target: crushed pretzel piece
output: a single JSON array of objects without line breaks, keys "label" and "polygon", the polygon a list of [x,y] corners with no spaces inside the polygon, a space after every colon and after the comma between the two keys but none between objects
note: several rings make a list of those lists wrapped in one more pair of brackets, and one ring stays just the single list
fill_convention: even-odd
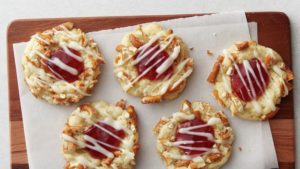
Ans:
[{"label": "crushed pretzel piece", "polygon": [[177,86],[173,88],[173,85],[172,85],[168,88],[167,93],[172,93],[178,90],[182,87],[183,84],[184,86],[185,81],[184,80],[180,82]]},{"label": "crushed pretzel piece", "polygon": [[225,107],[225,105],[223,101],[221,99],[218,94],[218,90],[214,90],[212,93],[213,96],[218,100],[219,104],[221,107]]},{"label": "crushed pretzel piece", "polygon": [[136,155],[140,147],[140,145],[139,144],[135,144],[132,148],[131,150],[135,153],[133,154]]},{"label": "crushed pretzel piece", "polygon": [[64,29],[60,26],[63,26],[69,30],[71,30],[73,27],[73,23],[69,22],[65,22],[67,23],[64,23],[54,28],[55,30],[59,31],[63,31]]},{"label": "crushed pretzel piece", "polygon": [[89,115],[91,115],[95,113],[96,113],[96,112],[95,108],[88,104],[83,104],[79,106],[77,107],[79,107],[81,111],[85,111],[89,113]]},{"label": "crushed pretzel piece", "polygon": [[287,76],[287,80],[289,81],[294,79],[294,75],[290,68],[286,65],[285,67]]},{"label": "crushed pretzel piece", "polygon": [[228,140],[230,137],[230,135],[228,135],[228,131],[227,130],[223,133],[219,134],[219,136],[221,139],[222,140]]},{"label": "crushed pretzel piece", "polygon": [[110,166],[113,160],[114,159],[108,158],[107,158],[101,162],[102,164],[106,166]]},{"label": "crushed pretzel piece", "polygon": [[137,121],[137,115],[135,111],[133,106],[132,105],[128,105],[127,108],[127,112],[129,113],[130,117],[129,117],[131,120],[131,129],[134,129],[136,131],[137,124],[136,119]]},{"label": "crushed pretzel piece", "polygon": [[114,152],[114,155],[117,157],[121,156],[121,151],[118,151],[118,150]]},{"label": "crushed pretzel piece", "polygon": [[193,47],[189,47],[190,51],[191,50],[195,49]]},{"label": "crushed pretzel piece", "polygon": [[224,56],[219,55],[219,57],[218,57],[216,62],[213,67],[212,71],[209,76],[207,80],[207,82],[212,83],[214,83],[218,73],[221,65],[224,59]]},{"label": "crushed pretzel piece", "polygon": [[116,51],[121,53],[123,48],[124,48],[124,45],[118,45],[115,50],[116,50]]},{"label": "crushed pretzel piece", "polygon": [[160,130],[162,126],[166,124],[168,120],[164,117],[163,116],[155,127],[152,132],[154,133],[158,133]]},{"label": "crushed pretzel piece", "polygon": [[220,111],[219,110],[218,115],[222,122],[224,126],[229,127],[229,124],[227,119],[222,111]]},{"label": "crushed pretzel piece", "polygon": [[238,51],[240,51],[246,49],[250,46],[249,45],[248,41],[245,41],[240,44],[233,44],[237,47]]},{"label": "crushed pretzel piece", "polygon": [[174,30],[170,29],[166,32],[166,36],[170,36],[169,35],[173,34],[173,31]]},{"label": "crushed pretzel piece", "polygon": [[238,147],[239,151],[242,151],[242,148],[240,147]]},{"label": "crushed pretzel piece", "polygon": [[217,153],[215,154],[214,154],[208,157],[206,161],[209,163],[211,163],[219,159],[223,156],[222,153]]},{"label": "crushed pretzel piece", "polygon": [[63,167],[63,169],[69,169],[70,165],[70,164],[69,160]]},{"label": "crushed pretzel piece", "polygon": [[178,160],[180,161],[176,162],[174,166],[177,168],[178,167],[188,166],[189,165],[191,161],[189,160]]},{"label": "crushed pretzel piece", "polygon": [[274,59],[270,54],[268,55],[267,55],[266,59],[264,61],[265,66],[268,68],[269,68],[269,66],[273,60]]},{"label": "crushed pretzel piece", "polygon": [[133,46],[137,48],[143,45],[143,43],[138,40],[135,36],[136,35],[130,34],[129,37],[130,41]]},{"label": "crushed pretzel piece", "polygon": [[158,96],[146,96],[141,98],[141,102],[142,104],[155,103],[161,103],[162,101],[162,96],[160,95],[156,95]]},{"label": "crushed pretzel piece", "polygon": [[192,112],[194,113],[196,119],[201,120],[202,120],[201,117],[200,111],[198,110]]},{"label": "crushed pretzel piece", "polygon": [[212,53],[208,50],[206,51],[208,55],[212,55]]},{"label": "crushed pretzel piece", "polygon": [[[50,39],[52,38],[50,34],[46,35],[43,34],[39,32],[38,33],[37,31],[36,36],[40,37],[39,38],[36,38],[39,43],[43,46],[50,45],[51,44]],[[42,40],[38,39],[40,38],[44,40],[43,42]]]},{"label": "crushed pretzel piece", "polygon": [[268,114],[262,116],[262,119],[263,121],[271,118],[275,116],[278,112],[280,108],[276,107],[276,110],[271,112]]},{"label": "crushed pretzel piece", "polygon": [[125,103],[123,99],[121,99],[118,103],[117,101],[116,107],[120,107],[120,108],[124,109]]}]

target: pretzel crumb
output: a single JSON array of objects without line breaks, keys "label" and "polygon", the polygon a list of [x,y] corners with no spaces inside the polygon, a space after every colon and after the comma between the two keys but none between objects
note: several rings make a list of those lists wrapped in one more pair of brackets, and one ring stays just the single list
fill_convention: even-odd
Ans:
[{"label": "pretzel crumb", "polygon": [[[240,147],[238,147],[239,151],[242,151],[242,148]],[[250,151],[250,150],[249,149],[249,151]]]},{"label": "pretzel crumb", "polygon": [[193,47],[191,47],[188,49],[193,50]]},{"label": "pretzel crumb", "polygon": [[212,34],[215,36],[218,34],[214,33]]},{"label": "pretzel crumb", "polygon": [[207,49],[207,54],[210,55],[212,55],[212,53],[208,50]]}]

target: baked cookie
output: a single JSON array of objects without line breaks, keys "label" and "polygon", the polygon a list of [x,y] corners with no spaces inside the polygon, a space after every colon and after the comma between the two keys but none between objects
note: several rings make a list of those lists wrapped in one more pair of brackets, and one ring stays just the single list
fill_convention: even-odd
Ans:
[{"label": "baked cookie", "polygon": [[133,169],[133,165],[136,165],[134,157],[139,149],[138,139],[137,124],[136,125],[137,116],[133,106],[129,105],[125,111],[124,108],[124,101],[120,100],[115,106],[102,101],[98,102],[86,103],[79,106],[77,108],[71,115],[64,127],[61,137],[63,140],[63,148],[62,153],[64,157],[68,162],[64,165],[63,169],[94,169],[98,168],[105,169]]},{"label": "baked cookie", "polygon": [[225,56],[219,56],[207,81],[213,84],[213,88],[217,89],[212,92],[214,97],[218,100],[220,106],[230,108],[233,116],[239,116],[242,118],[250,120],[264,120],[272,118],[278,112],[279,108],[274,105],[281,103],[280,102],[282,97],[285,97],[294,86],[288,82],[294,78],[294,75],[290,69],[282,60],[279,54],[269,48],[259,45],[254,41],[246,41],[235,44],[228,49],[223,51]]},{"label": "baked cookie", "polygon": [[234,139],[234,134],[232,129],[229,124],[225,115],[222,111],[214,111],[208,103],[200,102],[191,103],[186,100],[182,103],[182,109],[178,112],[174,113],[169,118],[163,117],[161,119],[154,129],[152,133],[158,133],[157,144],[157,149],[158,153],[163,160],[168,169],[218,169],[225,163],[226,163],[231,153],[232,146],[231,145]]},{"label": "baked cookie", "polygon": [[138,29],[125,35],[122,41],[122,44],[116,47],[117,55],[114,62],[115,69],[114,72],[122,88],[125,92],[134,96],[142,96],[141,101],[143,103],[160,103],[162,99],[171,100],[176,98],[182,91],[185,87],[186,83],[186,79],[193,71],[194,60],[190,58],[186,47],[181,39],[173,33],[171,29],[167,31],[157,24],[152,23],[147,25],[140,25]]},{"label": "baked cookie", "polygon": [[33,35],[24,52],[22,58],[22,64],[25,75],[25,81],[31,92],[35,97],[56,105],[61,104],[69,106],[73,102],[77,102],[85,96],[90,96],[100,74],[100,65],[105,63],[103,57],[99,52],[97,45],[93,39],[89,39],[84,32],[79,29],[73,28],[73,23],[67,22],[49,30],[47,30],[42,33],[38,32],[34,35]]}]

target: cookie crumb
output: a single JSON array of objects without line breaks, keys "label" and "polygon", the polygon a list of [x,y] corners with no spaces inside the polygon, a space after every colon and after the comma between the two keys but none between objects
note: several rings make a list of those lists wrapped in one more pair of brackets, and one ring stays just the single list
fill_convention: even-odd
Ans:
[{"label": "cookie crumb", "polygon": [[218,34],[214,33],[212,34],[215,36]]},{"label": "cookie crumb", "polygon": [[207,54],[210,55],[212,55],[212,53],[208,50],[207,49]]},{"label": "cookie crumb", "polygon": [[193,50],[193,47],[191,47],[188,49]]},{"label": "cookie crumb", "polygon": [[[240,147],[238,147],[239,151],[242,151],[242,148]],[[249,151],[250,151],[250,150],[249,149]]]}]

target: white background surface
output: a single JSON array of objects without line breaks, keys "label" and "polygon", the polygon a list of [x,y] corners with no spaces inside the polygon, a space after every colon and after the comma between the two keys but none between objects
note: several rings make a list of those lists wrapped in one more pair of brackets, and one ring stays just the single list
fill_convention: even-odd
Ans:
[{"label": "white background surface", "polygon": [[[300,45],[300,26],[299,19],[300,13],[299,8],[300,4],[300,0],[292,0],[288,1],[282,0],[264,0],[266,1],[258,0],[247,1],[235,0],[229,1],[219,0],[215,1],[209,0],[191,0],[187,1],[171,0],[164,1],[160,0],[136,1],[131,0],[121,1],[114,0],[104,1],[85,1],[79,0],[65,1],[53,0],[49,1],[39,0],[41,1],[33,0],[24,1],[8,0],[0,0],[0,56],[2,61],[0,63],[0,78],[2,82],[0,85],[0,105],[1,109],[0,118],[0,145],[1,149],[0,154],[0,164],[1,168],[9,168],[10,158],[9,151],[9,134],[7,81],[7,66],[6,59],[7,55],[6,48],[6,30],[8,23],[15,19],[30,18],[44,18],[67,17],[103,16],[136,15],[149,15],[172,14],[203,13],[220,12],[237,10],[254,11],[281,11],[286,13],[290,19],[291,25],[292,50],[293,64],[293,70],[296,74],[296,78],[294,80],[294,91],[295,103],[299,103],[300,99],[299,90],[299,75],[300,67],[296,64],[300,62],[300,53],[299,49]],[[297,113],[300,109],[300,105],[295,104],[296,149],[296,160],[300,152],[300,148],[297,143],[300,138],[299,129],[300,131],[300,117]],[[300,167],[300,163],[296,161],[296,168]]]}]

